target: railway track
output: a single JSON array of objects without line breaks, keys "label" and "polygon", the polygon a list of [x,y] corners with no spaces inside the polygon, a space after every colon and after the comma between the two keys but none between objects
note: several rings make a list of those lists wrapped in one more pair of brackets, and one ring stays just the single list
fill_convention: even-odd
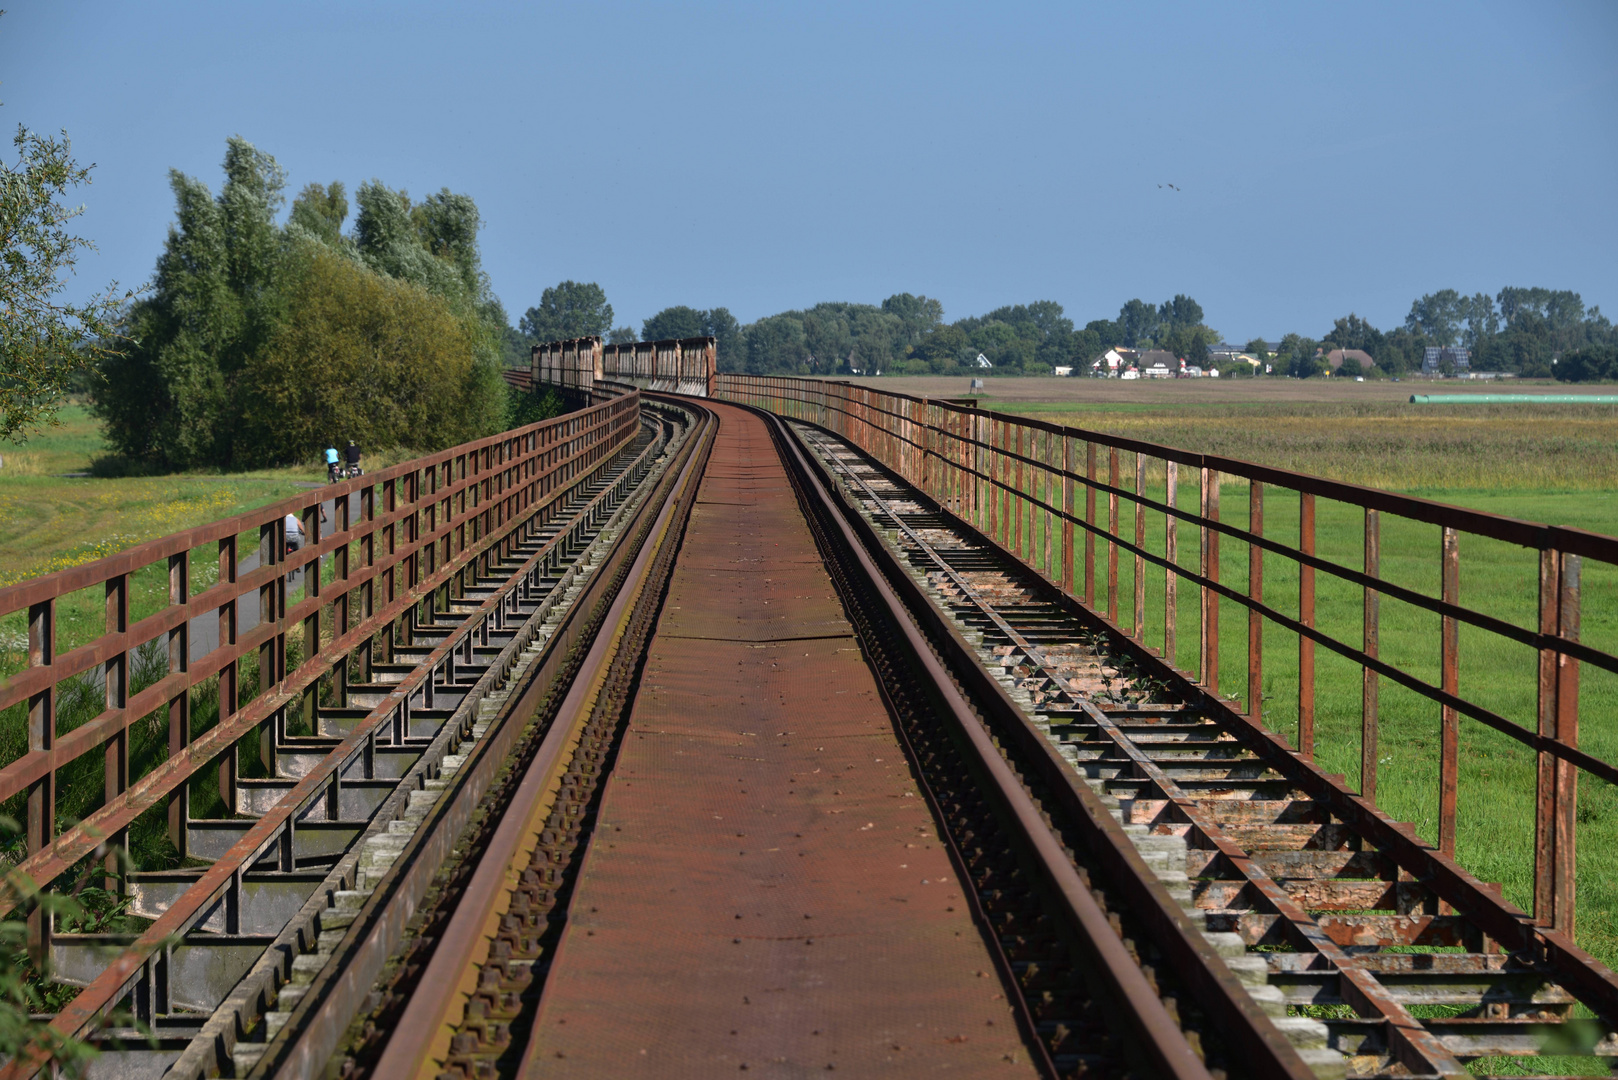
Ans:
[{"label": "railway track", "polygon": [[[588,622],[621,541],[652,494],[666,463],[683,449],[690,417],[676,410],[647,410],[638,436],[555,499],[540,505],[459,579],[413,606],[377,651],[368,651],[299,716],[289,715],[266,734],[267,779],[236,778],[234,818],[185,821],[191,868],[128,875],[129,915],[156,928],[184,914],[187,924],[126,981],[122,1007],[136,1025],[92,1028],[103,1051],[95,1075],[243,1076],[253,1069],[315,983],[362,980],[402,927],[368,919],[385,892],[396,914],[413,904],[413,884],[386,873],[403,851],[431,850],[452,789],[478,787],[470,765],[503,745],[490,716],[557,668]],[[53,1021],[65,1030],[87,1022],[90,999],[118,1001],[118,990],[97,992],[154,931],[145,935],[56,932],[51,939],[55,977],[89,987]],[[256,831],[285,819],[269,842],[241,858]],[[237,867],[210,898],[195,904],[222,865]],[[7,1063],[4,1075],[28,1075],[25,1060]]]},{"label": "railway track", "polygon": [[[1241,990],[1323,1073],[1343,1069],[1351,1076],[1555,1075],[1569,1053],[1585,1068],[1610,1069],[1618,1055],[1618,1037],[1598,1017],[1610,1003],[1596,993],[1582,997],[1534,949],[1507,949],[1437,880],[1420,880],[1401,864],[1398,850],[1359,825],[1360,813],[1342,813],[1341,787],[1277,743],[1224,723],[1205,696],[1137,643],[1110,628],[851,446],[817,428],[794,426],[902,571],[1018,707],[1019,718],[1099,800],[1185,916],[1157,922],[1155,945],[1168,948],[1171,928],[1198,935],[1241,980]],[[1228,1075],[1246,1075],[1255,1063],[1226,1057]],[[1180,968],[1182,986],[1197,981]]]},{"label": "railway track", "polygon": [[[1031,1063],[1041,1076],[1184,1077],[1341,1075],[1341,1056],[1317,1047],[1294,1048],[1281,1028],[1323,1044],[1322,1028],[1308,1020],[1269,1022],[1227,968],[1208,975],[1223,987],[1206,1008],[1173,972],[1185,956],[1156,946],[1153,927],[1129,911],[1137,896],[1107,890],[1119,871],[1074,851],[1094,845],[1073,817],[1107,818],[1100,802],[1074,810],[1075,789],[997,749],[1008,699],[988,700],[981,680],[954,677],[886,581],[830,490],[784,428],[770,421],[782,460],[931,812]],[[452,867],[421,917],[415,944],[399,953],[332,1065],[341,1075],[478,1077],[536,1075],[554,1067],[535,1029],[560,943],[576,915],[570,908],[581,864],[612,855],[590,851],[604,781],[611,773],[678,547],[682,507],[678,497],[639,561],[635,585],[624,590],[590,656],[570,676],[573,687],[540,710],[535,739],[546,733],[551,751],[520,753],[456,848],[473,856]],[[1173,902],[1147,868],[1163,845],[1131,844],[1111,819],[1125,872],[1160,906]],[[1218,940],[1191,946],[1202,968],[1219,968]],[[258,1069],[267,1074],[302,1059],[273,1047]]]},{"label": "railway track", "polygon": [[[1411,874],[1397,844],[1342,802],[1342,789],[1282,745],[1235,725],[1198,686],[826,430],[730,406],[659,397],[642,437],[552,521],[521,534],[454,602],[423,609],[389,657],[305,735],[287,734],[276,744],[283,787],[320,763],[343,762],[331,789],[302,819],[315,836],[326,821],[349,828],[343,847],[317,857],[289,841],[241,876],[309,879],[301,906],[271,930],[221,905],[190,938],[251,937],[261,957],[209,1014],[160,998],[155,977],[134,1011],[167,1038],[173,1075],[497,1078],[568,1072],[648,1073],[623,1042],[582,1063],[539,1032],[569,937],[599,924],[574,906],[587,870],[613,864],[597,833],[686,543],[699,488],[722,423],[763,423],[903,754],[953,875],[1004,1011],[1024,1049],[1004,1061],[1049,1077],[1291,1078],[1522,1075],[1556,1051],[1608,1068],[1618,1056],[1599,972],[1584,980],[1515,941],[1442,881]],[[354,752],[344,733],[404,688],[394,728]],[[737,621],[798,618],[764,606],[776,593],[743,591]],[[793,787],[810,791],[805,752],[790,740],[778,744]],[[732,490],[747,495],[749,448],[726,450]],[[810,1067],[793,1044],[760,1065],[793,1076]],[[855,1061],[905,1071],[897,1040]],[[716,855],[693,843],[683,872],[699,879]],[[742,1022],[715,1014],[712,1046],[726,1045]],[[970,980],[927,989],[963,1001],[983,991]],[[790,809],[776,789],[759,810],[770,819]],[[706,1076],[708,1057],[675,1070]],[[747,549],[768,560],[768,532]]]}]

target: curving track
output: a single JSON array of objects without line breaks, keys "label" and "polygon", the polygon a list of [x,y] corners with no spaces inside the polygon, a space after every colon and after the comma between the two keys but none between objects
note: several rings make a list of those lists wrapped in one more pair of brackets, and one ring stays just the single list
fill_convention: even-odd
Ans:
[{"label": "curving track", "polygon": [[[1612,1015],[1610,972],[1554,969],[1545,958],[1502,947],[1500,929],[1465,916],[1464,897],[1402,871],[1396,846],[1337,805],[1332,785],[1281,749],[1228,727],[1179,676],[843,441],[744,407],[651,395],[657,402],[642,436],[558,517],[524,532],[456,604],[413,626],[413,639],[339,710],[321,710],[316,737],[405,687],[404,729],[354,760],[325,819],[353,833],[317,864],[294,848],[243,876],[308,877],[313,894],[254,945],[262,956],[213,1012],[180,1032],[172,1005],[154,1014],[175,1029],[171,1049],[102,1059],[110,1075],[174,1061],[173,1075],[400,1077],[709,1076],[733,1072],[1182,1078],[1503,1075],[1559,1038],[1598,1068],[1618,1057],[1611,1029],[1579,1014]],[[221,907],[216,935],[247,935],[241,914]],[[275,793],[302,775],[289,743]]]}]

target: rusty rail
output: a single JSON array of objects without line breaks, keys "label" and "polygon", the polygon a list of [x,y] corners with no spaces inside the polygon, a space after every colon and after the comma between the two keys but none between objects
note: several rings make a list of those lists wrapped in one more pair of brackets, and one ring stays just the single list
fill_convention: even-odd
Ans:
[{"label": "rusty rail", "polygon": [[[37,958],[49,952],[50,924],[32,897],[90,857],[126,845],[128,829],[140,814],[167,801],[170,836],[181,855],[186,853],[189,783],[216,767],[224,803],[234,807],[238,741],[269,724],[284,729],[289,713],[313,708],[327,675],[340,701],[349,682],[367,679],[374,652],[387,657],[398,634],[408,635],[414,606],[488,568],[521,523],[542,517],[635,437],[640,427],[640,395],[629,393],[576,413],[462,445],[234,517],[143,544],[95,562],[0,590],[0,613],[29,612],[29,665],[0,686],[0,709],[27,703],[30,748],[0,770],[0,800],[26,793],[28,854],[0,886],[6,909],[29,908],[30,949]],[[105,803],[74,826],[59,832],[54,816],[59,771],[92,754],[105,762]],[[91,642],[58,654],[57,601],[74,591],[104,589],[106,630]],[[105,710],[68,733],[57,731],[57,700],[64,680],[99,676],[105,689]],[[130,776],[130,729],[144,717],[167,710],[169,755],[140,776]],[[167,568],[167,601],[151,614],[132,621],[131,602],[136,575],[152,564]],[[146,645],[167,650],[167,675],[138,693],[129,693],[132,657]],[[220,719],[193,739],[190,710],[193,691],[217,676]],[[193,597],[190,590],[192,555],[206,544],[218,561],[218,582]],[[210,616],[218,621],[218,644],[203,656],[191,657],[191,623]],[[257,530],[257,568],[241,570],[240,536]],[[259,692],[249,701],[239,697],[245,665],[257,662]],[[250,628],[239,624],[238,605],[256,594],[259,622]],[[286,516],[298,518],[308,542],[299,550],[287,544]],[[334,532],[320,536],[320,503],[333,499]],[[288,667],[289,636],[302,647],[302,659]],[[301,601],[287,583],[300,570],[305,582]],[[329,557],[331,579],[323,584],[320,564]],[[277,842],[268,826],[262,845]]]},{"label": "rusty rail", "polygon": [[[1579,748],[1580,665],[1618,673],[1618,655],[1579,641],[1581,567],[1584,560],[1618,566],[1618,538],[1520,520],[1215,456],[841,382],[725,374],[718,376],[714,395],[819,425],[843,436],[1094,610],[1104,580],[1106,619],[1119,624],[1119,552],[1135,560],[1133,624],[1119,629],[1145,644],[1147,563],[1165,575],[1154,613],[1164,633],[1160,655],[1177,664],[1178,583],[1197,589],[1199,613],[1194,683],[1260,726],[1266,627],[1294,636],[1298,648],[1297,756],[1314,760],[1318,648],[1345,659],[1361,669],[1359,773],[1357,795],[1371,814],[1387,821],[1376,805],[1381,680],[1415,693],[1436,707],[1439,750],[1439,818],[1434,843],[1419,846],[1438,861],[1424,870],[1481,885],[1454,864],[1459,778],[1459,719],[1465,717],[1504,735],[1538,755],[1532,926],[1551,951],[1583,957],[1573,944],[1575,843],[1579,773],[1618,784],[1618,766]],[[1538,625],[1525,627],[1458,602],[1461,537],[1497,541],[1538,552]],[[1460,627],[1538,653],[1537,710],[1521,724],[1460,689]],[[1383,579],[1379,572],[1389,518],[1438,526],[1436,596]],[[1394,599],[1434,618],[1441,677],[1435,682],[1411,671],[1413,657],[1390,655],[1380,641],[1382,599]],[[1363,557],[1358,566],[1323,556],[1316,548],[1317,499],[1345,504],[1364,515]],[[1220,690],[1218,630],[1222,600],[1248,613],[1245,709]],[[1319,576],[1361,592],[1360,631],[1354,638],[1321,627],[1317,607]],[[1263,595],[1265,559],[1291,562],[1299,576],[1296,616]],[[1280,492],[1298,499],[1299,537],[1296,547],[1265,535],[1265,513]],[[1221,478],[1249,484],[1247,527],[1220,519]],[[1227,538],[1251,552],[1246,587],[1221,578],[1221,541]],[[1182,566],[1177,549],[1181,522],[1198,530],[1196,567]],[[1185,470],[1196,470],[1197,510],[1181,507],[1175,491]],[[1145,544],[1146,516],[1162,520],[1166,551],[1160,555]],[[1120,533],[1119,503],[1136,506],[1134,539]],[[1134,484],[1120,479],[1132,456]],[[1494,896],[1504,915],[1517,910]]]}]

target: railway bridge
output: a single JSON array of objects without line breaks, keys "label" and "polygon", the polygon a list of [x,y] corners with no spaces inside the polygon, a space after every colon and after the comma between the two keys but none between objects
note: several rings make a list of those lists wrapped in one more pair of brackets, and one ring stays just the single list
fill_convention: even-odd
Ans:
[{"label": "railway bridge", "polygon": [[[1607,617],[1618,539],[1508,518],[839,381],[718,374],[712,339],[610,346],[588,339],[541,346],[514,384],[557,386],[574,411],[0,591],[0,612],[28,618],[29,662],[0,687],[0,709],[28,738],[0,767],[0,795],[27,825],[3,892],[56,1007],[0,1077],[38,1075],[65,1039],[94,1044],[93,1076],[416,1077],[906,1075],[1233,1078],[1608,1075],[1618,1051],[1610,911],[1577,912],[1579,875],[1614,768]],[[1511,595],[1463,596],[1463,557],[1520,577]],[[1518,783],[1510,801],[1463,760],[1486,749]],[[1522,867],[1522,887],[1478,876],[1507,863]],[[287,545],[286,515],[302,518],[307,546]]]}]

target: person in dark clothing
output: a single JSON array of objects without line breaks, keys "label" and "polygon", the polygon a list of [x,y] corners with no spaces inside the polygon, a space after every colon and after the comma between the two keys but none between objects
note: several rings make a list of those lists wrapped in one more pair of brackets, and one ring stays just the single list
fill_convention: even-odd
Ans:
[{"label": "person in dark clothing", "polygon": [[349,440],[345,452],[345,462],[347,470],[351,476],[361,475],[362,471],[360,467],[361,451],[353,440]]}]

